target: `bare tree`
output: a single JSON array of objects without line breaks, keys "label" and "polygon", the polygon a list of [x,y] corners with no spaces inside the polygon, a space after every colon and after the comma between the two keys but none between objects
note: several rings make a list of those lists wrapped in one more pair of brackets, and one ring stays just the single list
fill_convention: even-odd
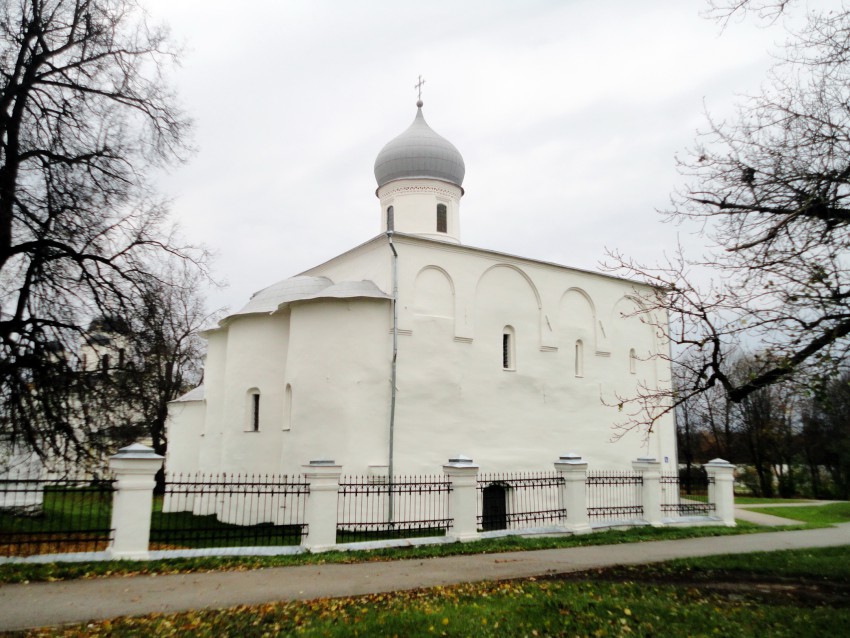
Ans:
[{"label": "bare tree", "polygon": [[[656,267],[646,267],[613,252],[613,269],[656,285],[655,292],[644,296],[646,307],[660,317],[669,311],[672,322],[654,321],[655,327],[674,344],[673,351],[683,356],[688,381],[670,392],[641,387],[636,395],[620,399],[631,407],[625,428],[648,426],[681,403],[719,386],[734,404],[793,375],[831,376],[850,351],[850,87],[850,10],[843,6],[827,11],[808,10],[804,25],[792,33],[762,92],[743,101],[734,120],[709,122],[709,127],[679,167],[690,184],[674,196],[666,219],[676,223],[695,223],[709,245],[704,256],[685,255],[681,248]],[[737,12],[748,11],[775,20],[795,4],[777,0],[738,0],[714,6],[716,17],[726,20]],[[735,361],[741,345],[766,354],[743,377],[735,374]]]},{"label": "bare tree", "polygon": [[131,361],[135,363],[126,370],[122,382],[117,384],[118,400],[127,402],[132,407],[135,422],[150,440],[155,451],[163,455],[167,449],[166,427],[168,403],[198,385],[202,379],[205,344],[198,331],[212,325],[221,312],[207,312],[198,288],[202,281],[196,272],[178,263],[170,271],[168,281],[153,280],[136,301],[137,308],[131,321],[133,355]]},{"label": "bare tree", "polygon": [[144,295],[158,278],[149,266],[166,254],[204,270],[204,252],[180,244],[174,231],[166,226],[166,208],[153,192],[147,179],[152,168],[181,160],[187,150],[188,122],[177,106],[163,73],[176,57],[165,30],[150,25],[134,0],[9,0],[0,7],[0,275],[0,425],[5,438],[44,454],[63,453],[69,446],[85,453],[85,442],[95,423],[83,406],[92,389],[80,361],[80,342],[92,343],[87,328],[94,317],[129,316],[134,300]]},{"label": "bare tree", "polygon": [[[842,373],[830,380],[815,392],[806,404],[803,414],[803,428],[801,440],[802,455],[808,468],[814,495],[820,497],[829,496],[845,499],[850,498],[850,373],[845,369]],[[829,480],[825,482],[822,474],[824,470]]]},{"label": "bare tree", "polygon": [[[777,485],[782,496],[791,496],[797,489],[796,478],[800,464],[800,406],[803,401],[802,387],[789,380],[755,390],[737,403],[732,402],[719,385],[698,394],[692,395],[677,408],[677,422],[680,456],[688,467],[719,457],[748,468],[740,477],[755,494],[769,497],[774,495]],[[750,376],[752,370],[762,368],[761,355],[740,354],[731,365],[733,369],[732,376],[737,382]],[[683,383],[690,383],[686,375]]]}]

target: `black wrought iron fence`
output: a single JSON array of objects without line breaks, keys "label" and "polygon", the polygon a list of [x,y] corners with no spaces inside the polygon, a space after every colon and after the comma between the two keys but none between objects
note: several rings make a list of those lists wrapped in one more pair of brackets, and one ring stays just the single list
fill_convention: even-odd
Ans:
[{"label": "black wrought iron fence", "polygon": [[559,492],[565,480],[556,473],[492,473],[478,475],[478,507],[477,518],[479,530],[488,531],[540,526],[558,523],[566,518],[566,510],[561,506]]},{"label": "black wrought iron fence", "polygon": [[0,556],[26,556],[59,553],[99,551],[106,549],[112,537],[111,518],[114,480],[90,474],[55,476],[40,468],[31,468],[22,471],[12,470],[0,474]]},{"label": "black wrought iron fence", "polygon": [[198,473],[190,475],[172,475],[166,477],[164,494],[155,498],[151,522],[150,544],[152,549],[295,545],[300,544],[302,535],[306,532],[305,507],[310,485],[300,476],[272,475],[210,474]]},{"label": "black wrought iron fence", "polygon": [[604,520],[630,520],[643,516],[642,493],[643,480],[640,473],[625,471],[590,471],[586,478],[588,513],[589,519]]},{"label": "black wrought iron fence", "polygon": [[345,476],[340,479],[337,515],[337,541],[341,543],[385,539],[442,536],[451,528],[453,520],[449,513],[449,495],[452,483],[443,476],[398,476],[390,480],[386,477]]},{"label": "black wrought iron fence", "polygon": [[687,478],[679,474],[663,474],[660,480],[662,491],[662,502],[661,506],[662,512],[683,515],[708,515],[715,510],[715,504],[709,501],[709,484],[714,480],[703,473],[692,473]]}]

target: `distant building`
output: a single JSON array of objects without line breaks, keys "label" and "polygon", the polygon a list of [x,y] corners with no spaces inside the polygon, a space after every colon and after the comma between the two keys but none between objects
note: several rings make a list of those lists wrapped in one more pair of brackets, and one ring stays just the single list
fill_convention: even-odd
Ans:
[{"label": "distant building", "polygon": [[[632,392],[640,381],[653,386],[670,383],[669,362],[650,356],[668,347],[638,315],[641,306],[634,291],[647,290],[642,283],[461,244],[460,204],[465,167],[458,149],[427,126],[420,103],[413,125],[382,148],[375,163],[381,230],[379,235],[314,268],[260,290],[242,308],[205,333],[209,343],[203,385],[170,404],[168,472],[296,472],[311,459],[330,458],[345,466],[345,472],[402,473],[432,472],[452,454],[465,453],[485,470],[527,470],[544,468],[561,453],[575,450],[596,467],[621,467],[641,455],[659,458],[668,472],[677,469],[673,416],[660,422],[647,440],[635,432],[612,444],[612,426],[620,417],[614,396]],[[394,373],[394,341],[397,345],[397,367]],[[397,289],[396,314],[392,300]]]}]

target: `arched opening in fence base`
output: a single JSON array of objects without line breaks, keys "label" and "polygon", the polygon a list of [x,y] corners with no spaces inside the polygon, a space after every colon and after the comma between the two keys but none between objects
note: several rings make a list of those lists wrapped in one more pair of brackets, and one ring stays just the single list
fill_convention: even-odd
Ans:
[{"label": "arched opening in fence base", "polygon": [[483,531],[490,531],[507,529],[507,490],[505,486],[498,484],[492,484],[483,489],[482,520],[482,527]]}]

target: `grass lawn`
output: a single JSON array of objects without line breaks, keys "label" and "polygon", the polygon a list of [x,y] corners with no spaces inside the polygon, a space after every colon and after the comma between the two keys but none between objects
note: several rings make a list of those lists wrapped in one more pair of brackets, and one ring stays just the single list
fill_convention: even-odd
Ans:
[{"label": "grass lawn", "polygon": [[751,508],[751,511],[802,521],[814,525],[829,525],[850,522],[850,502],[840,502],[817,506],[804,506],[789,508],[773,508],[767,507]]},{"label": "grass lawn", "polygon": [[110,536],[112,498],[112,489],[110,484],[101,481],[98,486],[86,486],[84,482],[69,486],[63,485],[58,481],[41,481],[32,486],[19,487],[21,494],[32,495],[22,490],[39,490],[42,496],[40,503],[32,510],[22,512],[11,509],[0,509],[0,556],[13,555],[27,555],[60,551],[97,551],[106,549]]},{"label": "grass lawn", "polygon": [[845,635],[850,618],[850,546],[831,548],[682,560],[657,565],[592,571],[560,578],[482,583],[357,597],[236,607],[231,609],[129,618],[29,633],[33,636],[331,636],[403,636],[642,636],[831,637]]},{"label": "grass lawn", "polygon": [[740,496],[736,495],[734,499],[736,504],[746,505],[755,504],[762,504],[766,505],[777,504],[788,504],[814,502],[812,499],[793,499],[771,498]]}]

